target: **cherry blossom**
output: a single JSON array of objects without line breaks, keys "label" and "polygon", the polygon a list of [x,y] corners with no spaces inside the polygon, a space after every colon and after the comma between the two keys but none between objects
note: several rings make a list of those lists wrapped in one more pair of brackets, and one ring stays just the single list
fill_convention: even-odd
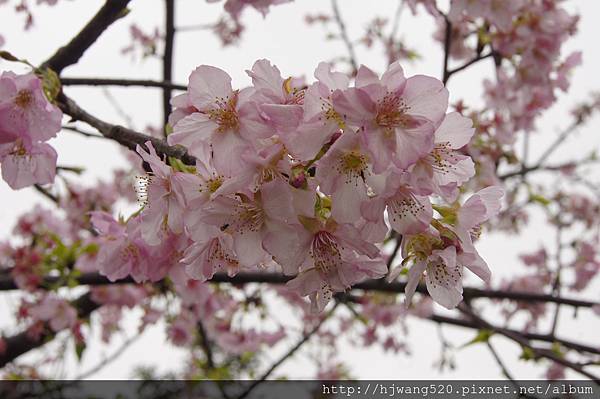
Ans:
[{"label": "cherry blossom", "polygon": [[44,297],[40,303],[33,306],[29,309],[29,315],[35,320],[48,322],[53,331],[57,332],[74,326],[77,319],[77,312],[69,303],[64,300],[50,295]]},{"label": "cherry blossom", "polygon": [[60,129],[60,124],[62,116],[62,112],[48,101],[42,89],[42,82],[33,74],[18,75],[7,71],[0,74],[0,144],[14,141],[18,138],[32,142],[45,141],[55,136]]},{"label": "cherry blossom", "polygon": [[49,145],[43,142],[55,136],[60,129],[62,113],[58,108],[47,100],[42,88],[42,82],[32,73],[21,75],[17,75],[11,72],[3,72],[0,76],[0,161],[3,179],[14,189],[20,189],[35,184],[48,184],[54,181],[57,157],[56,151]]},{"label": "cherry blossom", "polygon": [[0,163],[2,166],[2,177],[12,189],[19,189],[36,184],[48,184],[54,181],[56,168],[57,154],[55,150],[49,145],[45,143],[26,144],[18,139],[14,143],[4,144],[0,145]]},{"label": "cherry blossom", "polygon": [[392,163],[402,169],[406,169],[431,150],[433,146],[434,126],[442,120],[448,104],[448,93],[441,82],[435,78],[419,75],[406,79],[402,67],[396,62],[390,66],[380,79],[374,72],[364,66],[359,69],[356,79],[356,87],[343,91],[337,90],[333,95],[333,102],[337,111],[344,116],[347,124],[358,128],[363,142],[371,157],[374,173],[381,173]]}]

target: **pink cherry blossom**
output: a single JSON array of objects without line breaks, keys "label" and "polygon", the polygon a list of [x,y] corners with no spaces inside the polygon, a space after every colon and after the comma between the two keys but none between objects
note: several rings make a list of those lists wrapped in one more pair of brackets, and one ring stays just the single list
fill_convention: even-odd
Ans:
[{"label": "pink cherry blossom", "polygon": [[[209,145],[215,154],[214,161],[217,168],[226,172],[236,172],[243,169],[243,165],[239,161],[239,156],[254,140],[272,135],[271,129],[267,127],[261,119],[255,104],[248,99],[255,91],[250,88],[233,91],[231,84],[231,77],[221,69],[205,65],[201,65],[190,76],[188,94],[189,103],[197,110],[177,122],[173,128],[173,133],[167,137],[170,145],[180,144],[186,146],[192,155],[196,155],[197,151],[202,151],[202,146]],[[229,153],[228,157],[222,156]]]},{"label": "pink cherry blossom", "polygon": [[552,362],[552,364],[548,369],[544,377],[548,380],[563,380],[567,377],[565,372],[566,368],[561,364],[556,362]]},{"label": "pink cherry blossom", "polygon": [[513,17],[519,13],[519,10],[525,2],[524,0],[453,0],[451,4],[451,8],[448,16],[450,20],[455,21],[464,13],[471,18],[484,18],[493,24],[499,29],[505,31],[512,29]]},{"label": "pink cherry blossom", "polygon": [[336,111],[343,115],[348,126],[356,126],[359,130],[362,139],[374,163],[373,169],[375,173],[381,173],[392,163],[405,170],[433,148],[433,140],[434,126],[442,120],[448,104],[448,93],[441,82],[435,78],[419,75],[406,79],[400,64],[396,62],[390,66],[380,79],[374,72],[364,66],[359,69],[356,79],[355,87],[344,91],[338,90],[333,94],[333,103]]},{"label": "pink cherry blossom", "polygon": [[146,263],[151,261],[150,250],[141,236],[140,225],[130,222],[126,226],[114,220],[110,214],[95,211],[91,213],[91,220],[94,227],[100,234],[101,245],[100,250],[97,256],[98,262],[98,269],[100,273],[106,276],[109,280],[114,281],[124,278],[130,275],[137,281],[145,281],[147,277],[143,271],[148,269]]},{"label": "pink cherry blossom", "polygon": [[435,250],[425,259],[418,262],[409,269],[408,282],[405,290],[406,298],[406,303],[409,304],[419,282],[421,275],[426,271],[426,283],[427,289],[433,300],[437,303],[449,309],[455,308],[462,299],[462,267],[457,264],[456,249],[454,246],[450,246],[443,250]]},{"label": "pink cherry blossom", "polygon": [[[224,8],[233,18],[238,19],[243,9],[250,6],[261,13],[265,17],[269,10],[270,6],[282,4],[287,3],[294,0],[225,0]],[[209,2],[217,2],[221,0],[206,0]]]},{"label": "pink cherry blossom", "polygon": [[361,204],[368,199],[367,193],[368,189],[379,191],[385,182],[385,176],[374,175],[371,165],[370,156],[362,150],[359,135],[351,132],[344,134],[333,144],[324,157],[317,162],[317,171],[315,177],[319,183],[322,192],[331,196],[333,202],[332,207],[332,215],[335,220],[345,223],[352,223],[361,217],[360,212]]},{"label": "pink cherry blossom", "polygon": [[258,105],[258,109],[265,118],[266,123],[279,131],[287,132],[295,130],[302,119],[303,113],[304,90],[296,85],[293,78],[284,79],[281,74],[278,68],[265,59],[255,61],[252,70],[245,71],[252,79],[253,86],[255,91],[251,98]]},{"label": "pink cherry blossom", "polygon": [[[289,247],[289,240],[286,248],[273,248],[278,254],[275,259],[287,263],[285,270],[300,267],[300,273],[287,284],[291,289],[296,290],[303,295],[309,295],[314,311],[322,311],[331,299],[334,292],[343,291],[358,282],[370,278],[381,278],[387,273],[387,265],[378,257],[379,251],[374,245],[362,240],[359,231],[349,224],[338,224],[331,220],[325,223],[312,219],[307,219],[302,227],[298,227],[299,245],[293,249]],[[291,253],[283,259],[283,254],[286,250]]]},{"label": "pink cherry blossom", "polygon": [[62,112],[48,101],[42,89],[42,82],[32,73],[24,75],[17,75],[11,72],[3,72],[0,76],[0,144],[10,142],[20,138],[24,141],[34,142],[47,140],[55,136],[60,129],[62,116]]},{"label": "pink cherry blossom", "polygon": [[373,198],[362,204],[361,209],[361,213],[371,228],[377,231],[388,230],[385,226],[384,213],[384,209],[387,209],[389,222],[392,228],[397,232],[401,234],[415,234],[427,229],[433,216],[433,210],[429,198],[425,196],[419,195],[418,191],[411,187],[407,181],[408,180],[406,172],[393,171],[387,177],[385,189],[381,191],[379,196]]},{"label": "pink cherry blossom", "polygon": [[77,312],[67,301],[51,295],[46,295],[39,304],[33,305],[29,311],[30,316],[35,320],[44,321],[49,323],[50,327],[53,331],[58,332],[64,329],[73,327],[77,319]]},{"label": "pink cherry blossom", "polygon": [[167,331],[167,334],[172,343],[177,346],[184,346],[188,345],[192,343],[194,338],[194,333],[196,330],[196,323],[192,315],[186,312],[179,315],[176,319],[172,321]]},{"label": "pink cherry blossom", "polygon": [[348,76],[340,72],[332,71],[332,66],[328,63],[320,62],[316,69],[314,75],[317,80],[304,91],[303,112],[303,121],[294,132],[290,132],[282,138],[292,155],[298,159],[307,161],[315,157],[320,150],[345,126],[343,118],[335,109],[332,102],[332,93],[337,90],[344,90],[348,88],[349,82]]},{"label": "pink cherry blossom", "polygon": [[[239,271],[240,263],[234,249],[234,243],[232,235],[221,232],[217,227],[211,226],[210,230],[205,227],[196,230],[192,237],[193,243],[185,250],[181,262],[185,267],[188,275],[192,278],[201,281],[205,281],[211,279],[215,272],[219,270],[225,270],[230,276],[234,275]],[[201,230],[202,235],[198,234]]]},{"label": "pink cherry blossom", "polygon": [[216,336],[217,340],[222,347],[232,353],[239,354],[246,352],[254,352],[258,350],[261,345],[273,346],[286,336],[285,331],[281,328],[273,332],[260,332],[252,328],[246,331],[232,330],[230,323],[220,323],[217,327]]},{"label": "pink cherry blossom", "polygon": [[416,163],[411,171],[412,181],[413,186],[418,187],[421,194],[427,195],[435,193],[443,197],[449,202],[453,202],[458,195],[458,188],[475,175],[475,168],[471,157],[464,155],[457,151],[468,144],[474,132],[471,120],[455,112],[446,115],[434,133],[434,149]]},{"label": "pink cherry blossom", "polygon": [[177,234],[183,232],[184,222],[184,211],[187,204],[200,196],[198,188],[202,185],[202,181],[195,174],[175,172],[159,158],[150,141],[145,144],[150,152],[146,152],[138,145],[137,150],[143,160],[149,164],[153,174],[145,179],[146,204],[140,215],[142,230],[142,236],[149,245],[159,245],[167,227],[169,231]]},{"label": "pink cherry blossom", "polygon": [[51,146],[45,143],[32,143],[24,142],[19,139],[13,143],[3,144],[0,145],[0,163],[2,171],[2,176],[9,186],[15,190],[36,184],[48,184],[53,182],[55,177],[56,171],[57,153]]},{"label": "pink cherry blossom", "polygon": [[205,208],[202,218],[204,222],[218,227],[222,231],[232,235],[234,242],[234,250],[238,257],[242,261],[242,265],[253,266],[263,262],[267,255],[263,248],[263,242],[269,233],[273,224],[286,225],[297,222],[294,210],[291,190],[287,184],[279,180],[274,180],[263,185],[260,191],[251,198],[241,195],[234,197],[221,197],[217,198]]}]

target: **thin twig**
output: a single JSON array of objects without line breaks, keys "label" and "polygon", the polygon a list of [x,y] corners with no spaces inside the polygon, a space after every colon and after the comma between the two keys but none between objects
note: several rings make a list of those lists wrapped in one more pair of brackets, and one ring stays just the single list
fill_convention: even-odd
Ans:
[{"label": "thin twig", "polygon": [[451,76],[465,69],[466,69],[476,63],[487,58],[494,56],[494,52],[490,52],[484,55],[478,55],[478,56],[455,68],[448,71],[446,77],[445,82],[447,82]]},{"label": "thin twig", "polygon": [[61,78],[61,82],[63,86],[118,86],[129,87],[134,86],[154,88],[165,88],[175,90],[185,91],[187,88],[185,85],[177,84],[170,81],[158,81],[146,79],[130,79],[122,78],[124,79],[104,78]]},{"label": "thin twig", "polygon": [[55,54],[42,64],[41,68],[49,68],[60,74],[65,67],[76,64],[90,46],[91,47],[104,31],[117,20],[127,15],[127,6],[130,0],[107,0],[103,6],[78,34],[66,45],[57,50]]},{"label": "thin twig", "polygon": [[[511,333],[516,333],[520,334],[525,338],[529,340],[538,341],[548,343],[557,343],[566,348],[574,350],[581,353],[586,353],[600,355],[600,348],[595,347],[555,337],[550,336],[546,334],[542,334],[522,331],[517,331],[512,329],[501,327],[497,327],[498,330],[502,330]],[[468,320],[444,316],[436,314],[434,314],[425,318],[434,322],[472,329],[481,329],[480,326]]]},{"label": "thin twig", "polygon": [[[552,303],[558,303],[578,308],[591,308],[595,306],[600,306],[600,303],[572,298],[559,297],[548,294],[538,294],[534,293],[502,290],[482,289],[471,287],[463,287],[463,295],[466,300],[480,298]],[[216,273],[209,282],[214,283],[226,283],[234,285],[240,285],[254,283],[285,284],[294,277],[276,273],[252,272],[241,272],[234,276],[229,276],[225,273]],[[353,285],[351,289],[390,293],[403,293],[407,283],[398,281],[387,283],[382,279],[377,280],[369,280]],[[105,277],[96,273],[85,273],[78,278],[79,285],[98,285],[127,284],[136,283],[130,277],[112,282]],[[18,288],[11,276],[0,276],[0,291],[18,290]],[[42,280],[44,285],[51,285],[59,281],[57,277],[46,277]],[[419,284],[416,290],[423,294],[428,293],[425,285]]]},{"label": "thin twig", "polygon": [[[47,326],[39,337],[31,337],[27,330],[5,339],[6,347],[4,352],[0,353],[0,368],[4,367],[7,363],[11,362],[21,355],[41,346],[54,338],[55,333]],[[97,309],[100,305],[92,301],[89,291],[71,303],[78,313],[78,317],[83,318],[87,318],[93,311]]]},{"label": "thin twig", "polygon": [[34,189],[50,200],[56,204],[60,203],[59,202],[59,198],[51,193],[39,184],[34,184]]},{"label": "thin twig", "polygon": [[103,94],[107,101],[108,101],[115,111],[122,119],[126,124],[127,127],[131,129],[135,129],[132,117],[125,110],[118,100],[112,94],[107,87],[103,87],[101,90]]},{"label": "thin twig", "polygon": [[498,365],[501,369],[504,376],[515,384],[515,385],[518,389],[519,385],[516,383],[515,379],[510,372],[493,346],[488,340],[486,343],[489,350]]},{"label": "thin twig", "polygon": [[331,3],[335,19],[338,25],[340,32],[341,37],[345,44],[347,48],[349,58],[348,59],[350,64],[352,68],[352,76],[356,76],[358,69],[358,64],[355,52],[354,47],[348,36],[346,26],[344,21],[341,16],[338,5],[337,0],[331,0]]},{"label": "thin twig", "polygon": [[[563,266],[561,254],[562,254],[562,226],[560,218],[560,215],[556,215],[557,221],[556,246],[556,253],[555,257],[556,261],[556,273],[553,284],[552,291],[553,295],[560,296],[561,286],[561,274]],[[558,325],[558,321],[560,310],[561,305],[556,303],[555,310],[553,316],[551,330],[550,335],[554,336]]]},{"label": "thin twig", "polygon": [[212,350],[212,348],[205,330],[203,323],[199,320],[197,323],[198,330],[200,337],[201,341],[201,345],[204,350],[206,356],[207,364],[209,370],[214,370],[215,366]]},{"label": "thin twig", "polygon": [[169,146],[165,141],[135,131],[118,125],[113,125],[99,119],[90,114],[77,105],[76,103],[65,95],[61,94],[58,99],[57,103],[64,113],[70,116],[75,120],[84,122],[95,128],[104,136],[116,141],[130,149],[135,150],[137,145],[144,145],[148,140],[152,143],[158,154],[177,158],[190,165],[195,165],[196,159],[188,154],[186,148],[179,146]]},{"label": "thin twig", "polygon": [[72,132],[77,133],[86,137],[94,138],[107,139],[109,139],[108,138],[102,135],[89,132],[86,131],[74,126],[62,126],[61,129]]},{"label": "thin twig", "polygon": [[452,25],[447,16],[443,15],[445,22],[444,50],[443,68],[442,79],[445,86],[450,76],[448,66],[449,68],[449,60],[451,43],[452,35]]},{"label": "thin twig", "polygon": [[575,363],[569,361],[564,358],[557,355],[552,351],[535,347],[530,344],[529,340],[524,337],[519,333],[515,331],[510,331],[494,326],[477,315],[467,306],[463,304],[458,306],[460,311],[471,318],[474,322],[482,327],[496,332],[512,340],[521,346],[529,349],[534,353],[537,358],[546,358],[562,365],[600,384],[600,377],[588,372],[582,367]]},{"label": "thin twig", "polygon": [[339,304],[339,302],[336,302],[333,307],[326,315],[322,317],[318,324],[305,334],[303,336],[298,342],[298,343],[291,348],[264,373],[260,378],[253,381],[243,393],[236,399],[242,399],[246,397],[254,388],[267,379],[276,368],[280,366],[283,362],[289,358],[309,340],[320,328],[325,321],[330,317],[331,317]]},{"label": "thin twig", "polygon": [[212,29],[214,28],[214,24],[197,24],[199,25],[195,25],[179,26],[174,29],[178,32],[188,32],[202,30],[207,30]]},{"label": "thin twig", "polygon": [[389,38],[390,38],[390,41],[393,41],[397,34],[399,29],[400,23],[400,18],[405,6],[405,0],[399,0],[399,3],[395,13]]},{"label": "thin twig", "polygon": [[558,136],[553,143],[551,143],[538,160],[535,165],[542,165],[554,152],[575,130],[581,123],[580,121],[576,120],[562,132]]},{"label": "thin twig", "polygon": [[[495,360],[501,369],[503,374],[514,386],[518,392],[521,392],[521,386],[514,377],[509,371],[507,367],[494,347],[489,340],[486,342],[487,346]],[[520,397],[535,399],[537,398],[528,394],[520,394]]]},{"label": "thin twig", "polygon": [[395,238],[395,242],[394,247],[387,260],[387,267],[389,271],[398,253],[401,246],[402,240],[402,236],[398,236],[396,237]]},{"label": "thin twig", "polygon": [[518,170],[498,175],[499,180],[505,180],[509,178],[515,177],[524,176],[533,172],[550,172],[559,171],[567,168],[578,167],[582,166],[582,165],[600,162],[600,160],[591,157],[582,160],[576,161],[569,161],[562,164],[552,165],[548,165],[546,166],[537,164],[534,166],[523,166]]},{"label": "thin twig", "polygon": [[[172,81],[174,44],[175,38],[175,0],[165,0],[165,6],[166,10],[165,15],[165,43],[162,66],[163,68],[163,81]],[[172,110],[170,102],[172,95],[171,89],[164,86],[162,95],[163,109],[163,130],[166,137],[168,118]]]},{"label": "thin twig", "polygon": [[124,341],[122,345],[114,352],[109,356],[100,362],[89,370],[80,374],[73,379],[75,380],[82,380],[86,379],[100,371],[104,368],[109,365],[116,360],[135,342],[141,338],[142,334],[138,333]]}]

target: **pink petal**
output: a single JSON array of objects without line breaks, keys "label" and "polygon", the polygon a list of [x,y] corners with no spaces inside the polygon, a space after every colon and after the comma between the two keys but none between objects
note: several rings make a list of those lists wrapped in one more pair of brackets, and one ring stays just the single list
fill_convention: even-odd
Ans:
[{"label": "pink petal", "polygon": [[190,101],[197,109],[204,110],[212,106],[219,99],[226,99],[232,94],[231,77],[224,71],[218,68],[206,65],[201,65],[192,72],[189,78],[188,88]]},{"label": "pink petal", "polygon": [[440,126],[437,129],[435,133],[435,143],[442,143],[449,142],[452,149],[458,149],[468,144],[472,137],[475,130],[471,119],[464,117],[457,112],[453,112],[446,115]]}]

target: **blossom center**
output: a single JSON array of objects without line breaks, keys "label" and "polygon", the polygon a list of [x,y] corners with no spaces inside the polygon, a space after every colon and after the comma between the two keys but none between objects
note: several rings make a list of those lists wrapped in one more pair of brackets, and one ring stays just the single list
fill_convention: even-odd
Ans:
[{"label": "blossom center", "polygon": [[425,208],[423,204],[422,204],[416,199],[412,193],[408,194],[402,194],[398,195],[388,204],[392,211],[389,216],[395,222],[397,218],[402,219],[406,218],[409,214],[416,218],[418,216],[419,212],[423,212]]},{"label": "blossom center", "polygon": [[223,264],[220,262],[225,262],[226,266],[230,266],[237,267],[239,263],[236,259],[230,256],[228,252],[224,250],[219,240],[218,239],[214,239],[210,248],[208,257],[208,261],[212,263],[216,261],[219,267],[223,267]]},{"label": "blossom center", "polygon": [[263,227],[265,215],[262,208],[251,203],[241,203],[237,208],[234,217],[234,221],[228,228],[232,229],[241,234],[248,232],[257,232]]},{"label": "blossom center", "polygon": [[17,143],[13,149],[11,153],[11,155],[20,156],[20,157],[25,156],[27,155],[27,151],[23,145],[20,141],[21,140],[17,140]]},{"label": "blossom center", "polygon": [[305,91],[292,86],[292,77],[286,79],[283,84],[283,88],[286,94],[286,99],[285,104],[292,105],[303,105],[304,101]]},{"label": "blossom center", "polygon": [[439,240],[432,236],[428,234],[418,234],[411,237],[406,245],[406,249],[407,253],[419,260],[423,260],[427,259],[435,247],[439,244]]},{"label": "blossom center", "polygon": [[345,123],[344,119],[332,106],[330,98],[325,98],[321,97],[321,109],[326,120],[327,121],[332,121],[336,123],[340,129],[345,129]]},{"label": "blossom center", "polygon": [[24,89],[19,91],[16,96],[14,102],[17,106],[24,109],[29,107],[33,101],[33,95],[31,91],[30,90],[26,90]]},{"label": "blossom center", "polygon": [[125,247],[123,248],[121,252],[121,256],[124,261],[130,261],[138,259],[140,255],[138,247],[133,244],[134,243],[130,243]]},{"label": "blossom center", "polygon": [[363,177],[364,179],[364,173],[368,166],[368,158],[364,155],[357,151],[351,151],[342,155],[339,159],[339,163],[337,169],[341,174],[347,175],[354,178]]},{"label": "blossom center", "polygon": [[221,176],[217,176],[212,178],[211,178],[206,181],[206,187],[209,192],[212,193],[216,192],[221,186],[223,183],[223,177]]},{"label": "blossom center", "polygon": [[342,263],[341,251],[339,250],[337,241],[331,233],[324,231],[320,231],[314,236],[311,248],[311,255],[313,259],[315,269],[322,274],[328,275],[334,272],[340,268]]},{"label": "blossom center", "polygon": [[217,132],[225,132],[231,130],[237,130],[239,126],[239,119],[236,108],[237,102],[237,91],[230,97],[216,99],[216,107],[207,111],[209,119],[215,121],[219,127],[218,126]]},{"label": "blossom center", "polygon": [[412,117],[407,113],[410,108],[403,99],[392,93],[388,93],[377,103],[377,114],[375,120],[375,122],[378,126],[387,130],[398,127],[405,128],[413,127],[415,123]]},{"label": "blossom center", "polygon": [[462,279],[462,271],[460,265],[455,265],[453,270],[449,270],[447,266],[442,259],[439,258],[435,260],[428,263],[427,272],[429,275],[431,283],[434,289],[438,286],[445,286],[449,283],[455,285],[459,283]]},{"label": "blossom center", "polygon": [[428,156],[427,158],[433,169],[440,173],[445,174],[449,173],[452,169],[454,164],[458,163],[458,159],[452,150],[449,143],[440,143],[436,144],[434,148]]}]

